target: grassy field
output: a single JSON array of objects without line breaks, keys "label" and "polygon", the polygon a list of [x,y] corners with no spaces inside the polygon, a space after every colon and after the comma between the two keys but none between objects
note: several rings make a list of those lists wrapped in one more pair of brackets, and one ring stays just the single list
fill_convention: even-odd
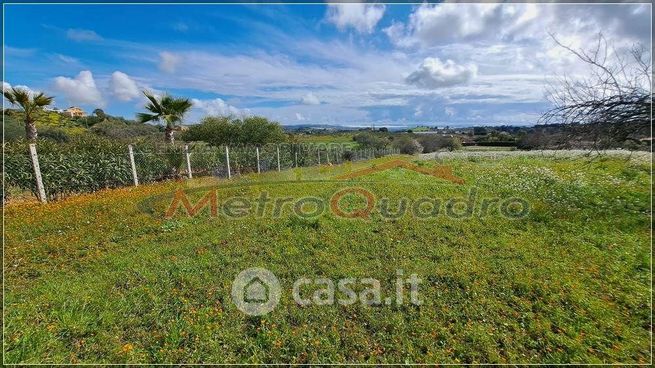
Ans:
[{"label": "grassy field", "polygon": [[[650,361],[650,162],[611,158],[539,158],[511,157],[495,160],[472,157],[444,161],[466,184],[459,185],[404,169],[393,169],[350,180],[333,180],[336,176],[388,160],[382,159],[354,164],[244,177],[227,181],[199,179],[101,192],[47,204],[10,204],[5,208],[4,289],[4,359],[6,363],[330,363],[335,362],[414,363],[646,363]],[[353,185],[398,204],[401,199],[466,197],[474,187],[479,198],[523,198],[531,207],[524,217],[513,219],[495,213],[458,219],[442,215],[420,220],[409,214],[389,220],[374,211],[370,219],[347,219],[328,212],[313,218],[300,218],[286,206],[278,219],[268,215],[233,219],[204,212],[192,218],[179,211],[171,219],[163,216],[175,189],[184,187],[195,200],[207,189],[216,190],[220,201],[235,195],[254,199],[264,190],[272,197],[314,196],[327,201],[336,191]],[[336,305],[299,307],[287,292],[298,277],[371,277],[381,280],[383,288],[391,288],[398,268],[423,278],[419,291],[423,305]],[[230,297],[232,280],[242,270],[254,266],[269,268],[280,280],[285,291],[277,308],[263,317],[249,317],[238,311]],[[418,166],[429,169],[435,161],[415,161]],[[355,208],[362,204],[349,197],[346,205]]]},{"label": "grassy field", "polygon": [[354,147],[357,145],[352,138],[358,132],[345,132],[343,133],[317,134],[300,134],[296,136],[299,142],[302,143],[327,144],[333,143],[338,144]]}]

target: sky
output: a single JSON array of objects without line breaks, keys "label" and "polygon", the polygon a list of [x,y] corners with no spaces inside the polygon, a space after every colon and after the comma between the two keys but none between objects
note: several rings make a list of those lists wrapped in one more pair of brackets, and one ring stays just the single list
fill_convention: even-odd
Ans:
[{"label": "sky", "polygon": [[190,98],[194,105],[184,121],[193,124],[206,115],[261,115],[286,125],[415,126],[532,125],[549,106],[545,88],[561,75],[585,75],[587,68],[576,57],[555,43],[551,35],[574,49],[592,45],[600,31],[616,49],[626,49],[637,43],[651,48],[651,4],[411,4],[405,5],[352,3],[348,4],[271,5],[4,5],[4,87],[20,86],[54,95],[56,107],[80,106],[89,112],[98,107],[110,114],[133,118],[144,106],[143,90]]}]

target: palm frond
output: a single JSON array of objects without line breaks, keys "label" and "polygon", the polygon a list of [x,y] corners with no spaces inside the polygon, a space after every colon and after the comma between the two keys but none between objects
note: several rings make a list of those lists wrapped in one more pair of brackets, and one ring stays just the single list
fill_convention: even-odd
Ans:
[{"label": "palm frond", "polygon": [[33,101],[34,105],[38,107],[42,107],[50,105],[54,99],[54,97],[52,96],[47,96],[43,93],[39,93],[39,94],[33,97]]},{"label": "palm frond", "polygon": [[12,104],[16,104],[16,100],[11,90],[4,90],[3,93],[4,97]]},{"label": "palm frond", "polygon": [[137,113],[137,121],[141,123],[144,123],[152,121],[158,121],[160,120],[160,116],[158,115],[143,113]]},{"label": "palm frond", "polygon": [[18,104],[22,107],[24,108],[30,104],[30,94],[28,90],[21,88],[12,87],[12,93],[16,104]]},{"label": "palm frond", "polygon": [[146,105],[146,109],[154,113],[159,113],[163,111],[162,106],[154,95],[146,91],[143,91],[143,92],[145,96],[150,102],[150,103]]},{"label": "palm frond", "polygon": [[170,106],[172,111],[173,112],[180,115],[180,117],[186,113],[192,106],[192,104],[188,99],[182,98],[177,98],[179,99],[174,99],[170,102]]},{"label": "palm frond", "polygon": [[154,114],[160,114],[161,112],[161,110],[156,106],[152,104],[149,103],[144,106],[144,108],[147,110],[153,113]]},{"label": "palm frond", "polygon": [[161,101],[160,103],[163,108],[170,106],[174,99],[173,97],[167,94],[166,94],[161,97]]}]

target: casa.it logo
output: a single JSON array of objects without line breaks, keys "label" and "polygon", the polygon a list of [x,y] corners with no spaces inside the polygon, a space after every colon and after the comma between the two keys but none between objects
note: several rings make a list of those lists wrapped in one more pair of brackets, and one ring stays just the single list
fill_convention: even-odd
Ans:
[{"label": "casa.it logo", "polygon": [[[382,287],[383,283],[378,279],[370,277],[346,277],[334,279],[323,277],[300,277],[294,281],[290,293],[293,301],[299,306],[304,307],[313,305],[320,306],[338,305],[347,306],[359,302],[363,306],[398,306],[408,303],[419,306],[423,302],[419,296],[419,285],[424,280],[414,273],[405,276],[403,269],[397,269],[395,281],[390,284],[388,289]],[[262,267],[253,267],[240,272],[233,281],[231,292],[232,300],[238,310],[249,316],[261,316],[272,312],[280,302],[282,291],[282,285],[274,273]]]}]

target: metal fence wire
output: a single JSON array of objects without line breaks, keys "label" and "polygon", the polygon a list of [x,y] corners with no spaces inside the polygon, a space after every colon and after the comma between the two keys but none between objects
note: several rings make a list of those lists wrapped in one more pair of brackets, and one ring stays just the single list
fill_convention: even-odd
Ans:
[{"label": "metal fence wire", "polygon": [[[153,146],[149,145],[132,145],[106,152],[98,151],[90,152],[58,152],[50,150],[36,155],[36,146],[33,155],[13,152],[4,155],[3,174],[7,185],[31,192],[41,200],[55,199],[78,193],[93,192],[101,189],[115,188],[187,177],[211,176],[225,178],[254,173],[261,173],[303,167],[340,164],[346,161],[358,161],[400,153],[397,149],[356,149],[340,144],[271,144],[260,146],[223,146],[215,147],[197,144],[183,145]],[[43,188],[44,198],[41,198],[39,185]],[[35,160],[39,169],[37,174]]]}]

